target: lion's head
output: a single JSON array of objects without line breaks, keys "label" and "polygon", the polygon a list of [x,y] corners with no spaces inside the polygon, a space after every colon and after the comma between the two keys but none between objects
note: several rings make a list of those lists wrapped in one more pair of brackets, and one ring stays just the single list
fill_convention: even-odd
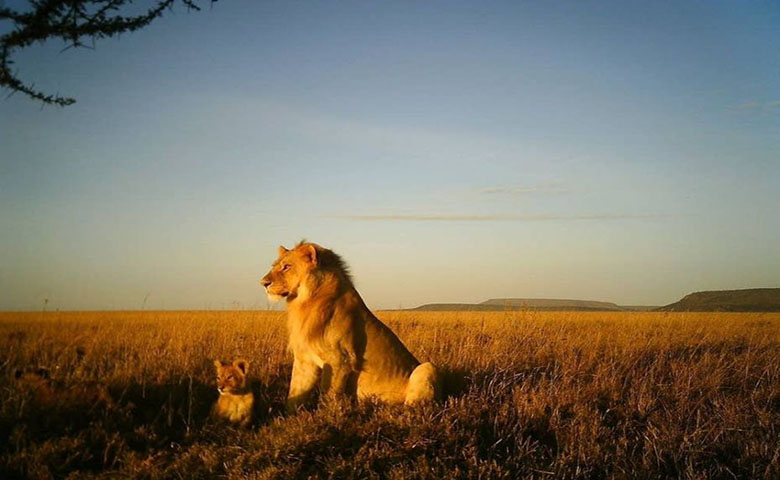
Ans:
[{"label": "lion's head", "polygon": [[228,363],[223,363],[219,360],[214,361],[217,373],[217,388],[220,395],[238,393],[246,389],[246,378],[249,366],[249,361],[242,359],[236,359],[232,364]]},{"label": "lion's head", "polygon": [[278,252],[279,256],[273,264],[269,272],[262,278],[261,283],[266,290],[270,300],[277,301],[283,298],[294,299],[312,270],[317,267],[317,246],[309,243],[302,243],[290,250],[280,245]]},{"label": "lion's head", "polygon": [[261,279],[260,283],[266,290],[270,300],[275,301],[285,298],[289,301],[299,298],[305,298],[314,291],[328,278],[335,278],[342,284],[351,284],[351,278],[347,267],[338,255],[327,249],[313,243],[302,241],[292,249],[280,246],[278,251],[279,255],[268,273]]}]

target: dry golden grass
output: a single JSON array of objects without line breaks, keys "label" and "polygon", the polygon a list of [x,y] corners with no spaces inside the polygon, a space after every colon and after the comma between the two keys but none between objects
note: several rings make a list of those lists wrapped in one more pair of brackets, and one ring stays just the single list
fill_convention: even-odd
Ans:
[{"label": "dry golden grass", "polygon": [[[284,314],[273,312],[78,312],[74,313],[0,313],[0,439],[0,478],[39,478],[109,476],[152,478],[307,478],[780,478],[780,314],[513,312],[380,312],[379,317],[391,326],[417,357],[444,366],[449,397],[440,406],[413,408],[365,403],[357,406],[329,404],[287,417],[281,413],[292,361],[285,348]],[[249,358],[257,403],[258,422],[246,431],[208,421],[208,411],[215,398],[213,359]],[[44,395],[35,383],[16,381],[13,372],[26,366],[45,366],[53,373]],[[81,391],[107,386],[115,403],[97,401]]]}]

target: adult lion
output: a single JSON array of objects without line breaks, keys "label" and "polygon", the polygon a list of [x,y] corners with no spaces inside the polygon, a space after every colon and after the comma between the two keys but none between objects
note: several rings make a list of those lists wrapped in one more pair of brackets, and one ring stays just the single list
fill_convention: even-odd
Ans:
[{"label": "adult lion", "polygon": [[354,287],[346,267],[340,257],[333,252],[313,243],[301,242],[291,250],[279,246],[279,256],[261,282],[272,300],[286,299],[288,313],[289,347],[295,357],[286,407],[290,412],[305,402],[319,383],[321,393],[330,397],[346,396],[353,398],[375,397],[388,402],[409,404],[436,399],[440,390],[437,369],[430,363],[421,364],[407,349],[394,333],[371,313]]}]

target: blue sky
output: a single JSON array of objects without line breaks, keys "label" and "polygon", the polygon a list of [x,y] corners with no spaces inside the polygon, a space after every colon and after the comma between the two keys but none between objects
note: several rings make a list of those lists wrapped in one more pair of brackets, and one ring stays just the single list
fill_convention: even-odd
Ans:
[{"label": "blue sky", "polygon": [[144,31],[96,43],[96,50],[66,50],[56,42],[30,48],[16,56],[18,72],[42,89],[76,97],[79,103],[64,109],[45,107],[14,94],[0,104],[0,309],[40,309],[48,297],[50,309],[266,308],[258,283],[281,244],[289,246],[304,237],[337,251],[350,263],[359,289],[371,308],[409,307],[428,302],[480,301],[493,297],[583,298],[630,304],[667,304],[695,290],[780,286],[780,5],[770,2],[268,2],[232,0],[194,14],[179,8]]}]

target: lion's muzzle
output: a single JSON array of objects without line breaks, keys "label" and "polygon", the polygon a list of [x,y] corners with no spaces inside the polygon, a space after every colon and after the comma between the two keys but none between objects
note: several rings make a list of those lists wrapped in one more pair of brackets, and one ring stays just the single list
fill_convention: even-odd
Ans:
[{"label": "lion's muzzle", "polygon": [[289,291],[283,285],[275,284],[269,277],[269,275],[267,275],[261,279],[260,284],[263,286],[270,301],[277,302],[281,300],[289,295]]}]

